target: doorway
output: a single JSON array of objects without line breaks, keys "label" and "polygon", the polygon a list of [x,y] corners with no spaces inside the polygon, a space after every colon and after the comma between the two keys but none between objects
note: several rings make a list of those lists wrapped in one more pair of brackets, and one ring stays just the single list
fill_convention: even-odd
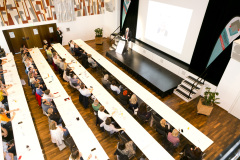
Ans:
[{"label": "doorway", "polygon": [[37,26],[27,27],[15,29],[3,30],[3,33],[4,35],[10,50],[13,54],[20,52],[20,48],[21,48],[23,44],[28,48],[30,48],[37,47],[42,48],[44,39],[48,41],[50,44],[56,42],[57,42],[56,36],[55,35],[57,30],[56,23],[54,23],[52,24],[43,25]]}]

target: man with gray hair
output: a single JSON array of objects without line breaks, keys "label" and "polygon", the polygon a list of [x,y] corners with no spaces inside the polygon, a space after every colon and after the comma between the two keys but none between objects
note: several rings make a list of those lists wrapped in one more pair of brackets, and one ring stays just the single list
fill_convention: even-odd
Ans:
[{"label": "man with gray hair", "polygon": [[128,50],[128,44],[130,40],[131,42],[132,35],[131,30],[130,32],[129,28],[126,28],[125,33],[123,37],[124,37],[126,41],[125,42],[125,50]]},{"label": "man with gray hair", "polygon": [[108,74],[105,74],[103,78],[101,78],[102,84],[106,89],[110,89],[111,82],[108,80],[109,76]]}]

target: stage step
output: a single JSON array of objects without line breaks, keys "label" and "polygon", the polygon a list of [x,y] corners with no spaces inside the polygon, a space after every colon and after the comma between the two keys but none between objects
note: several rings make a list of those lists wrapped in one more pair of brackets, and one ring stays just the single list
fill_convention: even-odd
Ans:
[{"label": "stage step", "polygon": [[[194,82],[196,82],[197,79],[191,76],[189,76],[184,80],[183,80],[181,84],[178,85],[177,89],[173,90],[175,91],[173,92],[185,101],[188,102],[194,99],[200,95],[202,90],[202,88],[204,85],[204,83],[199,81],[198,80],[199,84],[195,83],[195,85]],[[190,96],[189,98],[189,96],[193,83],[194,85],[194,87]]]},{"label": "stage step", "polygon": [[[185,93],[190,93],[191,89],[190,89],[182,84],[181,84],[178,86],[187,92]],[[192,94],[196,94],[193,90],[192,93]]]},{"label": "stage step", "polygon": [[175,94],[181,98],[185,101],[188,102],[192,100],[193,99],[179,89],[175,89],[174,91],[174,95]]},{"label": "stage step", "polygon": [[191,77],[193,76],[189,76],[188,75],[187,80],[193,83],[195,82],[195,84],[197,84],[201,86],[204,84],[203,82],[198,80],[197,82],[197,78]]},{"label": "stage step", "polygon": [[[194,84],[186,80],[185,80],[182,82],[189,86],[190,86],[190,87]],[[193,87],[198,90],[201,89],[197,86]]]}]

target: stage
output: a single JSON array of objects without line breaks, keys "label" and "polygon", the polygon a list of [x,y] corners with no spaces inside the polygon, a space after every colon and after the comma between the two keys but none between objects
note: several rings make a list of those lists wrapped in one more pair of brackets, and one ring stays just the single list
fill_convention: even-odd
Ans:
[{"label": "stage", "polygon": [[162,98],[170,94],[172,94],[174,89],[180,84],[183,79],[171,72],[157,64],[133,50],[129,49],[128,53],[126,52],[125,51],[122,55],[116,53],[115,50],[109,51],[107,51],[106,55],[115,62],[122,67],[127,71],[137,78],[162,97]]}]

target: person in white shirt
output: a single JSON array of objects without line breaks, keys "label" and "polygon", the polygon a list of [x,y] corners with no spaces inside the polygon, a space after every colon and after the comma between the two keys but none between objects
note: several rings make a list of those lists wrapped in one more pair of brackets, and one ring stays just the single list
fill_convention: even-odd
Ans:
[{"label": "person in white shirt", "polygon": [[87,97],[91,96],[93,89],[94,88],[91,88],[87,89],[83,83],[80,85],[79,93],[80,92],[83,96]]},{"label": "person in white shirt", "polygon": [[42,100],[48,100],[46,101],[51,102],[52,100],[53,98],[54,100],[54,96],[51,92],[50,94],[50,90],[48,89],[46,90],[45,91],[45,92],[42,98]]},{"label": "person in white shirt", "polygon": [[94,69],[96,67],[98,66],[96,62],[92,59],[92,55],[90,54],[86,55],[88,56],[88,61]]},{"label": "person in white shirt", "polygon": [[115,127],[111,122],[111,118],[108,117],[105,121],[100,124],[100,127],[104,127],[105,130],[109,132],[111,133],[109,134],[114,134],[112,133],[117,132],[125,129],[121,128],[118,129],[116,128]]},{"label": "person in white shirt", "polygon": [[110,86],[111,90],[117,92],[117,94],[120,94],[122,87],[121,86],[117,87],[116,85],[116,81],[114,80],[113,80],[111,85]]},{"label": "person in white shirt", "polygon": [[107,118],[112,116],[115,112],[114,110],[114,113],[113,111],[111,115],[104,112],[105,109],[104,106],[101,106],[98,111],[98,116],[104,123]]},{"label": "person in white shirt", "polygon": [[58,53],[53,53],[53,60],[55,64],[59,67],[60,67],[60,59],[57,54]]}]

